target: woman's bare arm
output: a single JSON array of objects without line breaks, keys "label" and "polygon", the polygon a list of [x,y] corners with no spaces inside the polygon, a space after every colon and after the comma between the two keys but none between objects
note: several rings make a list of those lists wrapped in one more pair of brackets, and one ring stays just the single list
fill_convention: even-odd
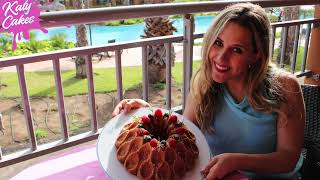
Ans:
[{"label": "woman's bare arm", "polygon": [[[205,174],[207,174],[207,179],[222,178],[225,174],[220,173],[227,173],[236,170],[243,170],[252,171],[258,173],[284,173],[291,172],[295,167],[300,155],[303,144],[305,119],[305,112],[303,98],[300,86],[295,78],[285,75],[279,79],[283,86],[284,90],[284,94],[287,98],[287,102],[281,105],[280,110],[284,113],[278,115],[277,134],[277,146],[275,152],[266,154],[254,154],[232,153],[221,154],[213,158],[205,170]],[[227,169],[224,168],[228,165]]]},{"label": "woman's bare arm", "polygon": [[259,172],[288,172],[293,170],[299,158],[303,144],[304,133],[305,117],[305,112],[303,98],[300,86],[297,81],[293,78],[289,76],[285,76],[280,79],[284,87],[284,93],[287,98],[287,102],[282,104],[280,109],[283,113],[278,115],[277,134],[277,145],[276,152],[268,155],[264,155],[258,156],[248,157],[249,160],[252,159],[252,162],[248,161],[242,165],[248,169],[253,170]]}]

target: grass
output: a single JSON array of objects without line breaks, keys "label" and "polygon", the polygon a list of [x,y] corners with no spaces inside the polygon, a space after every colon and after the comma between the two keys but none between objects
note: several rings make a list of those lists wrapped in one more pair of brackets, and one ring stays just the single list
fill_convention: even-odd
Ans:
[{"label": "grass", "polygon": [[[181,63],[176,63],[172,70],[172,74],[173,78],[178,85],[182,85],[183,81],[183,73],[182,68],[183,70],[183,64]],[[201,61],[193,61],[193,72],[194,72],[200,67]]]},{"label": "grass", "polygon": [[[304,46],[299,46],[298,50],[297,55],[296,61],[295,72],[301,71],[301,67],[302,63],[304,50]],[[279,53],[279,48],[276,48],[274,51],[273,58],[273,62],[275,62],[275,60],[277,57]],[[285,70],[290,71],[291,71],[291,65],[285,65]]]},{"label": "grass", "polygon": [[158,82],[152,86],[154,87],[154,88],[158,90],[162,90],[165,89],[165,83],[159,82]]},{"label": "grass", "polygon": [[[29,96],[47,96],[49,97],[56,96],[56,89],[53,72],[49,71],[44,72],[26,72],[26,81],[28,88]],[[116,83],[115,68],[98,68],[94,70],[94,76],[95,92],[99,93],[112,92],[117,90]],[[65,96],[70,96],[88,93],[87,80],[85,79],[75,79],[75,70],[70,70],[68,71],[63,71],[62,74],[63,88]],[[13,72],[0,72],[0,83],[1,81],[0,90],[0,97],[20,97],[20,92],[18,80],[17,73]],[[123,88],[129,90],[138,87],[142,82],[142,70],[140,66],[135,67],[123,67],[122,72]],[[172,70],[172,74],[173,78],[178,84],[182,84],[183,77],[182,68],[182,63],[176,63]],[[194,71],[200,65],[200,61],[194,61]]]},{"label": "grass", "polygon": [[193,46],[203,46],[203,43],[201,42],[195,42],[194,41]]}]

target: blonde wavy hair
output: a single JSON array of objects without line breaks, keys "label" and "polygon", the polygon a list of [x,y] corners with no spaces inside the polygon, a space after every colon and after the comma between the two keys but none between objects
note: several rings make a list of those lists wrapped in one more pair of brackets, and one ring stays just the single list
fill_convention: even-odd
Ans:
[{"label": "blonde wavy hair", "polygon": [[202,63],[199,69],[193,76],[191,84],[191,96],[195,104],[195,109],[196,119],[202,131],[207,131],[212,132],[210,128],[216,108],[216,102],[217,96],[221,91],[220,84],[212,80],[212,76],[211,63],[209,59],[209,52],[211,47],[226,24],[231,21],[249,29],[252,33],[252,43],[255,53],[260,53],[260,58],[251,67],[248,73],[248,83],[246,90],[249,103],[256,111],[266,112],[267,113],[276,112],[280,113],[279,108],[279,101],[285,101],[280,84],[277,80],[275,71],[270,62],[270,48],[271,26],[267,15],[264,9],[258,5],[250,3],[238,3],[227,7],[215,18],[204,37],[202,51]]}]

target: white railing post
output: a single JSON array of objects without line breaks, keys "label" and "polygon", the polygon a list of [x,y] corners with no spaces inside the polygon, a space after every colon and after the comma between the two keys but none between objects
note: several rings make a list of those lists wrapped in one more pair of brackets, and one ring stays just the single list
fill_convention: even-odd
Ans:
[{"label": "white railing post", "polygon": [[69,139],[68,127],[67,122],[65,108],[64,99],[63,86],[61,78],[60,61],[60,59],[54,59],[56,60],[52,60],[55,80],[56,87],[57,99],[59,114],[61,127],[61,131],[63,136],[64,141],[68,141]]},{"label": "white railing post", "polygon": [[27,88],[24,70],[24,65],[17,65],[16,67],[18,75],[20,89],[22,101],[23,108],[25,120],[26,120],[29,137],[29,139],[31,143],[31,148],[33,151],[37,149],[37,144],[34,130],[33,121],[31,110],[30,101]]},{"label": "white railing post", "polygon": [[307,56],[309,47],[309,43],[311,31],[312,24],[310,23],[311,24],[307,24],[307,31],[305,37],[305,42],[304,51],[303,58],[301,66],[301,72],[305,72],[306,64]]},{"label": "white railing post", "polygon": [[143,99],[146,101],[148,101],[148,86],[149,82],[148,77],[148,64],[147,59],[148,61],[147,55],[148,57],[147,52],[147,46],[143,46],[142,49],[142,64],[143,80]]},{"label": "white railing post", "polygon": [[286,26],[282,28],[282,40],[284,41],[282,41],[280,61],[279,64],[280,62],[280,67],[283,68],[284,68],[285,54],[287,47],[287,38],[288,30],[288,26]]},{"label": "white railing post", "polygon": [[2,160],[2,150],[0,145],[0,160]]},{"label": "white railing post", "polygon": [[171,43],[165,43],[166,55],[166,107],[169,111],[171,108],[171,84],[172,74],[171,69],[172,71],[171,64]]},{"label": "white railing post", "polygon": [[120,50],[116,50],[115,53],[115,63],[116,73],[117,89],[117,99],[119,103],[123,98],[123,92],[122,77],[122,73],[121,56],[121,52]]},{"label": "white railing post", "polygon": [[185,105],[187,96],[188,96],[190,86],[190,82],[192,74],[193,51],[193,45],[194,39],[193,41],[194,23],[194,19],[192,15],[188,14],[187,13],[184,17],[184,34],[183,53],[183,75],[184,73],[183,80],[183,104],[182,106],[184,111],[184,109]]},{"label": "white railing post", "polygon": [[272,26],[272,36],[271,37],[272,41],[270,49],[271,47],[271,58],[270,56],[271,60],[273,60],[274,50],[275,41],[276,35],[276,27]]},{"label": "white railing post", "polygon": [[297,42],[299,42],[300,32],[300,25],[296,25],[295,34],[294,40],[293,53],[293,58],[291,64],[291,72],[294,73],[295,73],[296,62],[299,43]]},{"label": "white railing post", "polygon": [[88,93],[89,107],[91,114],[91,124],[92,132],[97,132],[98,128],[97,118],[96,107],[95,98],[95,94],[93,78],[92,58],[92,55],[87,55],[86,57],[85,55],[85,60],[87,73],[88,89]]}]

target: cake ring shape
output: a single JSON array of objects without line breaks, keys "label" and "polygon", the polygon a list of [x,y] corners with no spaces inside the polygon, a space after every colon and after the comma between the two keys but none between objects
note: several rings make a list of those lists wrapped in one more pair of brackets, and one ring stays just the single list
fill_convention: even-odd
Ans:
[{"label": "cake ring shape", "polygon": [[147,114],[137,117],[133,117],[132,121],[124,125],[119,134],[115,142],[115,146],[117,150],[117,158],[124,166],[128,172],[139,177],[140,179],[153,180],[162,180],[181,179],[187,171],[191,170],[194,166],[195,162],[199,155],[199,150],[196,144],[196,138],[195,136],[182,121],[178,120],[177,115],[169,113],[163,113],[161,109],[156,109]]},{"label": "cake ring shape", "polygon": [[[115,143],[121,131],[125,125],[131,122],[136,118],[132,117],[138,117],[151,113],[150,108],[138,108],[140,109],[133,110],[129,113],[122,113],[118,115],[107,121],[102,130],[99,130],[99,136],[97,142],[97,154],[98,160],[101,166],[104,170],[106,174],[110,179],[119,180],[138,180],[139,177],[130,173],[126,168],[117,158],[117,149]],[[195,163],[194,167],[190,170],[186,172],[182,179],[187,180],[202,179],[200,171],[205,168],[211,158],[210,149],[204,135],[199,128],[186,118],[181,115],[176,113],[171,113],[176,115],[180,121],[182,121],[189,131],[193,133],[196,138],[196,145],[199,151],[199,155],[197,159],[195,159]],[[166,154],[170,154],[171,150],[169,148]],[[160,109],[164,112],[168,112],[168,110]],[[165,166],[158,171],[163,171],[164,168],[165,170]],[[168,163],[172,165],[172,161],[169,160]]]}]

